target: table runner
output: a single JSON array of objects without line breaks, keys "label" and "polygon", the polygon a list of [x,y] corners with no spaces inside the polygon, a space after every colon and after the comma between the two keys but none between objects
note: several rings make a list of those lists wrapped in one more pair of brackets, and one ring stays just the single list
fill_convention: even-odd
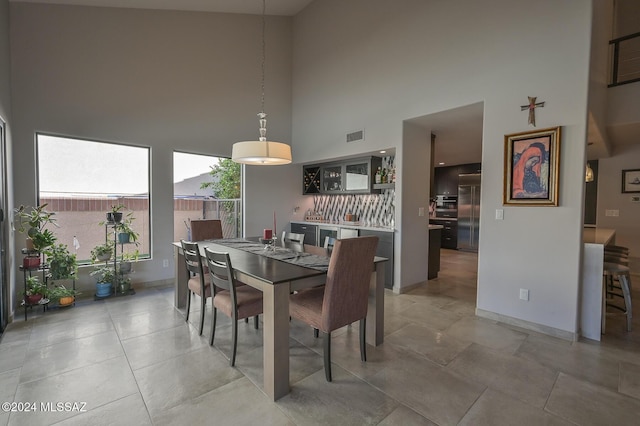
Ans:
[{"label": "table runner", "polygon": [[292,264],[325,272],[328,270],[329,258],[308,253],[302,252],[297,252],[288,248],[275,245],[275,251],[273,248],[265,249],[264,244],[239,238],[228,238],[226,239],[217,239],[211,241],[217,244],[263,256],[286,262]]}]

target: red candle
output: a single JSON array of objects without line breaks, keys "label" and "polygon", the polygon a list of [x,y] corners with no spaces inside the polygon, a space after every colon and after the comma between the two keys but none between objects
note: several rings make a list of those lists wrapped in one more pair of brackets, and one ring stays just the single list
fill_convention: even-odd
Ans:
[{"label": "red candle", "polygon": [[273,231],[277,233],[276,218],[276,213],[274,210],[274,216],[273,227]]},{"label": "red candle", "polygon": [[272,239],[272,232],[274,232],[270,229],[264,229],[263,232],[263,239]]}]

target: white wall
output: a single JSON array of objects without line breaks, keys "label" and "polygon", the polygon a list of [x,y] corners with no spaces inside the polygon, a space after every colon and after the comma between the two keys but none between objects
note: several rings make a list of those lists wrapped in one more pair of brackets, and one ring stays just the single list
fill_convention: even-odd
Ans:
[{"label": "white wall", "polygon": [[[591,18],[591,2],[580,0],[556,1],[496,0],[478,1],[375,0],[317,0],[294,18],[293,71],[293,134],[299,161],[309,161],[390,147],[403,148],[402,159],[413,155],[410,142],[403,146],[403,120],[478,102],[484,100],[483,168],[478,295],[478,309],[574,333],[577,329],[577,308],[581,247],[582,212]],[[502,208],[504,135],[531,129],[519,105],[527,104],[527,96],[536,96],[547,105],[537,111],[537,128],[563,126],[559,208],[505,207],[504,221],[494,221],[495,209]],[[406,223],[402,214],[395,225],[400,231],[400,250],[405,253],[412,248],[402,237],[422,231],[420,223]],[[359,146],[343,143],[344,133],[364,127],[367,141]],[[518,300],[519,288],[529,288],[531,297],[529,303]],[[403,264],[402,276],[415,278],[417,274],[403,269],[422,267]],[[400,197],[422,196],[403,189]],[[402,179],[412,179],[411,174],[400,171]],[[401,287],[415,284],[402,281]]]},{"label": "white wall", "polygon": [[[43,132],[152,147],[151,192],[153,260],[137,267],[136,281],[173,280],[173,267],[162,268],[162,259],[172,259],[171,242],[173,238],[172,158],[173,150],[219,156],[230,156],[233,142],[254,139],[258,136],[257,113],[260,107],[261,16],[244,15],[13,3],[11,7],[11,25],[14,131],[13,163],[21,166],[15,169],[16,204],[33,204],[35,200],[34,132]],[[271,139],[289,143],[291,124],[291,18],[269,16],[267,20],[266,111],[269,115],[268,134]],[[279,186],[278,180],[252,182],[265,187],[260,196],[269,198],[271,189]],[[85,277],[83,284],[90,285],[91,280]],[[274,216],[272,208],[266,216]]]},{"label": "white wall", "polygon": [[[616,230],[616,244],[629,247],[631,257],[640,258],[640,228],[638,221],[640,217],[640,203],[630,201],[632,196],[636,196],[640,194],[622,193],[622,170],[629,170],[640,169],[640,145],[636,145],[622,148],[609,158],[600,159],[598,165],[598,189],[597,212],[597,227],[612,228]],[[606,210],[619,210],[619,217],[606,216]]]}]

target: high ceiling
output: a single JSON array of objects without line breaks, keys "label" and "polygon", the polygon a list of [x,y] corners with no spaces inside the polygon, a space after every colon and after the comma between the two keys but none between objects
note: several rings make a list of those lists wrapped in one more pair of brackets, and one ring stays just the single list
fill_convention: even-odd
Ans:
[{"label": "high ceiling", "polygon": [[[196,11],[250,14],[262,14],[262,1],[258,0],[9,0],[13,2],[42,3],[53,4],[83,5],[88,6],[133,8]],[[312,0],[266,0],[266,6],[267,14],[271,15],[294,16],[312,2]]]}]

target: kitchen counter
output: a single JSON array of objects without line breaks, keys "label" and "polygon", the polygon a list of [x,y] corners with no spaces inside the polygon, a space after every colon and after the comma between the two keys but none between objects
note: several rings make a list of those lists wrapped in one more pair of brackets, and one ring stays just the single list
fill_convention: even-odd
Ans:
[{"label": "kitchen counter", "polygon": [[395,232],[395,229],[391,227],[380,226],[376,226],[368,225],[368,226],[357,224],[350,222],[345,222],[335,223],[327,221],[307,221],[291,220],[291,223],[295,223],[307,225],[316,225],[324,227],[346,228],[353,229],[368,230],[384,232]]}]

